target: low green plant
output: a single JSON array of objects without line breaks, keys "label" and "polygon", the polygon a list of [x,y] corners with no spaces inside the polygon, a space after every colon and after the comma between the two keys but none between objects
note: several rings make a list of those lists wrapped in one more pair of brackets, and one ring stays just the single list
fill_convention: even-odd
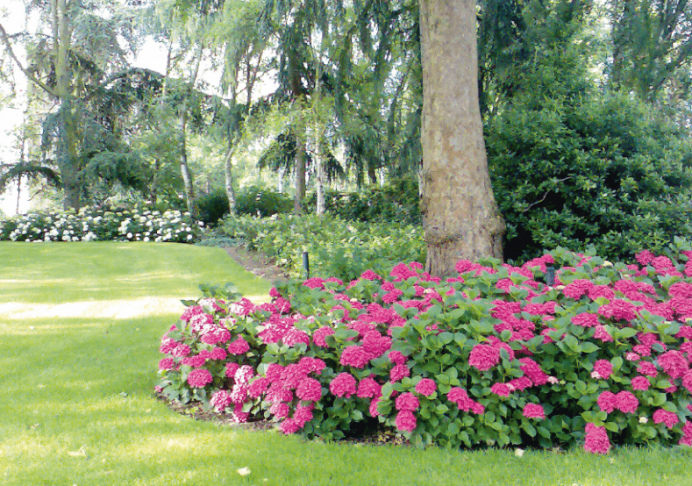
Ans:
[{"label": "low green plant", "polygon": [[275,259],[277,265],[284,267],[294,276],[305,276],[302,267],[302,255],[306,250],[309,254],[311,275],[352,280],[368,269],[383,271],[402,261],[415,261],[424,262],[426,253],[422,229],[416,226],[397,223],[369,223],[351,222],[329,215],[319,217],[315,215],[278,215],[272,218],[258,218],[246,217],[226,218],[219,229],[231,237],[242,239],[251,250],[258,250]]}]

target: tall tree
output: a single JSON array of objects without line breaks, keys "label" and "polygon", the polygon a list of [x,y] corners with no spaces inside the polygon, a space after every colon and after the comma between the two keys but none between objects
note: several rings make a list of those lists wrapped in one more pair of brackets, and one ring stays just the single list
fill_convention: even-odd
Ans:
[{"label": "tall tree", "polygon": [[462,258],[475,260],[484,257],[502,258],[502,241],[505,225],[494,199],[488,170],[479,105],[478,92],[476,22],[476,0],[421,0],[421,30],[423,77],[423,111],[422,134],[423,159],[421,208],[428,252],[426,270],[434,275],[445,276],[453,274],[456,261]]}]

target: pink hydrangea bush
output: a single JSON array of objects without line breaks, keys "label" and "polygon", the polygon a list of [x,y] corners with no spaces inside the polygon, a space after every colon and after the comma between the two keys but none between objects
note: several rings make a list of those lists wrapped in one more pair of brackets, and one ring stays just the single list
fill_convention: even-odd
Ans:
[{"label": "pink hydrangea bush", "polygon": [[[210,300],[188,308],[179,324],[162,338],[159,388],[172,400],[194,400],[243,420],[272,419],[283,432],[338,439],[361,425],[388,429],[419,445],[436,444],[455,447],[491,444],[551,447],[580,444],[591,453],[607,453],[614,444],[692,444],[692,305],[692,251],[679,242],[669,256],[637,254],[637,264],[611,264],[599,258],[558,250],[518,267],[491,261],[478,263],[459,261],[456,276],[443,280],[426,274],[418,263],[396,265],[387,277],[370,272],[351,282],[319,278],[290,283],[272,291],[273,302],[257,306],[246,300],[230,304]],[[548,264],[556,268],[554,285],[545,283]]]}]

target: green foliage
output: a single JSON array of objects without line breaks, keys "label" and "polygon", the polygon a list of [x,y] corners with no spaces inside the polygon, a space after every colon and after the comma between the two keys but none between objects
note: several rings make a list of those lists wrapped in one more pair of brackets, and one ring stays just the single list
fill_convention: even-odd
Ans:
[{"label": "green foliage", "polygon": [[216,189],[208,193],[201,195],[196,202],[199,213],[199,218],[206,226],[214,226],[224,216],[229,213],[229,203],[227,193],[222,189]]},{"label": "green foliage", "polygon": [[236,194],[236,210],[239,215],[245,215],[258,216],[264,218],[277,214],[283,214],[290,213],[293,208],[293,201],[285,194],[274,191],[274,190],[253,185],[242,189]]},{"label": "green foliage", "polygon": [[261,219],[249,217],[226,218],[220,226],[221,230],[230,236],[244,240],[250,249],[260,251],[275,259],[277,264],[286,268],[291,275],[300,276],[302,271],[302,252],[309,251],[311,275],[337,278],[348,281],[358,276],[367,269],[382,271],[401,261],[415,261],[424,262],[426,253],[422,230],[418,227],[395,223],[387,224],[348,222],[328,214],[321,218],[315,215],[297,216],[290,215]]},{"label": "green foliage", "polygon": [[[598,254],[614,259],[630,258],[640,247],[659,251],[676,236],[692,236],[692,207],[689,203],[691,184],[692,140],[679,128],[641,102],[624,94],[600,94],[590,90],[582,91],[569,88],[561,95],[549,100],[544,98],[542,84],[538,81],[536,91],[515,98],[511,105],[488,123],[486,140],[495,196],[506,221],[505,258],[526,259],[540,254],[542,248],[562,246],[576,251],[593,244]],[[559,84],[554,90],[566,89],[561,82],[549,78],[548,85]],[[536,76],[546,75],[541,70]]]},{"label": "green foliage", "polygon": [[[421,225],[421,217],[419,205],[418,183],[413,179],[396,178],[389,182],[384,186],[372,185],[365,187],[361,191],[344,194],[332,191],[326,194],[326,208],[328,212],[344,220],[377,223],[385,223],[392,222],[404,224]],[[315,198],[314,193],[309,201],[309,206],[315,208]]]}]

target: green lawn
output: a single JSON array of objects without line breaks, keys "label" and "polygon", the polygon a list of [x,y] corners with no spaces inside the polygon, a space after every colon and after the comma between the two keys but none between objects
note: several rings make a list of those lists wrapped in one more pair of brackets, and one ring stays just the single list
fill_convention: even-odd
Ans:
[{"label": "green lawn", "polygon": [[[271,285],[236,267],[223,250],[172,244],[102,243],[35,244],[2,242],[0,250],[0,485],[205,485],[495,485],[613,486],[667,484],[692,486],[692,449],[620,449],[603,458],[576,451],[565,454],[528,451],[520,458],[511,451],[447,451],[433,448],[423,451],[402,447],[381,447],[309,442],[271,432],[249,432],[197,421],[174,413],[152,397],[160,337],[182,312],[181,298],[197,298],[197,283],[234,283],[246,295],[264,299]],[[249,467],[251,474],[242,477],[236,470]]]}]

